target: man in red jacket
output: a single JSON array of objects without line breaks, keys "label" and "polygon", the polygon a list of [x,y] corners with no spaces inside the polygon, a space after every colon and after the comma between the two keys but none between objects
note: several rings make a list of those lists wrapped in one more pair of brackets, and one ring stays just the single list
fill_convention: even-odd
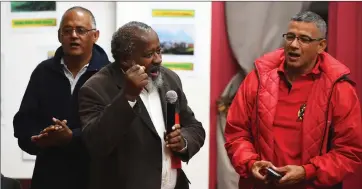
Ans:
[{"label": "man in red jacket", "polygon": [[[235,169],[240,175],[239,187],[244,189],[253,188],[299,188],[308,189],[324,187],[331,188],[340,188],[343,180],[348,174],[352,174],[361,165],[362,153],[362,137],[360,104],[353,83],[348,77],[350,70],[337,60],[324,51],[326,47],[326,23],[320,16],[312,12],[302,12],[293,17],[289,23],[288,30],[283,36],[285,40],[285,47],[267,54],[256,60],[254,69],[245,79],[239,89],[229,110],[225,132],[226,142],[225,147]],[[269,167],[281,175],[281,179],[274,178],[265,169]]]}]

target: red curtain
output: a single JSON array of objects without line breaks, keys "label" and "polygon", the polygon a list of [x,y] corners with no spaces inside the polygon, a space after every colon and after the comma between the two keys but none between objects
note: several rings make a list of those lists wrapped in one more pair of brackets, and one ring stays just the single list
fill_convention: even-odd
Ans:
[{"label": "red curtain", "polygon": [[[357,91],[359,95],[360,103],[362,99],[362,2],[330,2],[329,7],[329,14],[328,47],[328,52],[343,63],[350,68],[351,72],[351,77],[357,84]],[[362,165],[358,172],[352,176],[347,179],[344,183],[344,189],[358,188],[362,188]]]},{"label": "red curtain", "polygon": [[210,152],[209,175],[209,189],[216,189],[217,163],[216,129],[217,121],[217,107],[216,102],[226,86],[238,69],[238,65],[233,55],[229,45],[227,33],[226,29],[225,16],[225,2],[212,2],[212,25],[211,38],[211,55],[210,94]]}]

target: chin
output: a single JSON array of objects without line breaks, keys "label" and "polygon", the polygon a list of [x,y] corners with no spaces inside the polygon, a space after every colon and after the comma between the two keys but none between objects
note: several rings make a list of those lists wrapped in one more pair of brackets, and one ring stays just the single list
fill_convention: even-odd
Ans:
[{"label": "chin", "polygon": [[299,62],[286,62],[287,67],[290,68],[296,69],[301,68],[303,67],[303,63],[302,63],[298,61]]},{"label": "chin", "polygon": [[149,84],[145,87],[150,90],[155,89],[157,89],[163,86],[163,76],[160,74],[159,73],[157,77],[149,77]]},{"label": "chin", "polygon": [[70,50],[64,53],[71,56],[80,56],[84,54],[84,52],[79,50]]}]

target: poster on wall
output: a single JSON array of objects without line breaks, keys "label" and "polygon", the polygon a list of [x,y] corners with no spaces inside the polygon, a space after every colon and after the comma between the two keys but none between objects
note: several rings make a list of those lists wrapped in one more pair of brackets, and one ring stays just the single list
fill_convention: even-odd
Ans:
[{"label": "poster on wall", "polygon": [[152,28],[157,32],[161,44],[163,61],[162,65],[181,74],[194,75],[197,66],[195,60],[195,56],[197,56],[197,52],[195,50],[195,31],[196,29],[194,17],[195,17],[195,10],[187,9],[174,9],[166,8],[164,9],[156,8],[152,10]]},{"label": "poster on wall", "polygon": [[29,12],[46,11],[56,11],[56,2],[54,1],[12,1],[11,4],[11,12]]},{"label": "poster on wall", "polygon": [[[194,47],[194,26],[190,24],[165,24],[161,25],[153,25],[153,29],[157,32],[159,38],[162,51],[162,55],[168,59],[162,63],[164,66],[174,70],[181,70],[192,71],[194,67],[193,65]],[[180,62],[176,60],[185,60]]]},{"label": "poster on wall", "polygon": [[190,10],[174,9],[153,9],[152,12],[152,16],[155,17],[174,17],[189,18],[193,18],[195,14],[195,12],[194,10]]},{"label": "poster on wall", "polygon": [[56,28],[57,24],[57,20],[56,3],[55,1],[11,1],[10,4],[11,26],[15,32],[25,32],[25,33],[33,31],[39,32],[40,28],[46,28],[47,30],[50,28]]}]

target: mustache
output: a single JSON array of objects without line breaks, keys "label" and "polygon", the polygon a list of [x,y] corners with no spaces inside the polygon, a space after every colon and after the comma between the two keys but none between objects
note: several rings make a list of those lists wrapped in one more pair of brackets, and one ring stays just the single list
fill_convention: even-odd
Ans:
[{"label": "mustache", "polygon": [[147,72],[148,73],[150,73],[159,71],[161,66],[159,65],[152,65],[152,64],[148,67]]}]

